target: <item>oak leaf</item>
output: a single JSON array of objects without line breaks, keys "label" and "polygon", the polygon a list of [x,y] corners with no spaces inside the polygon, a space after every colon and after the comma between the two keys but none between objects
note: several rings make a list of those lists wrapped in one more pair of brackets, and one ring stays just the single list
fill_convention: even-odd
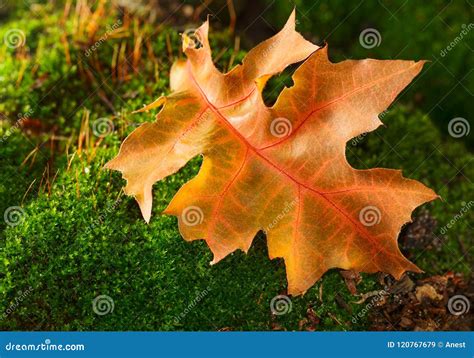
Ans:
[{"label": "oak leaf", "polygon": [[[411,212],[418,206],[437,197],[434,192],[418,182],[403,178],[401,171],[385,169],[356,170],[349,165],[345,156],[345,143],[360,134],[375,130],[381,123],[378,117],[423,68],[423,62],[391,60],[348,60],[338,63],[329,62],[326,46],[321,48],[305,40],[295,29],[295,15],[294,11],[282,30],[250,51],[241,64],[223,75],[214,65],[208,40],[208,21],[191,34],[183,33],[183,50],[188,59],[175,62],[170,73],[171,94],[146,106],[144,110],[163,106],[154,123],[145,123],[126,138],[117,157],[108,163],[106,167],[121,171],[127,182],[125,192],[136,197],[146,222],[150,220],[152,205],[152,185],[177,171],[198,154],[204,157],[200,173],[180,189],[163,214],[177,216],[181,234],[187,240],[204,239],[214,254],[213,264],[238,249],[247,252],[257,232],[262,230],[266,233],[270,259],[283,258],[286,265],[289,294],[303,294],[330,268],[340,268],[370,273],[382,271],[399,278],[405,271],[421,271],[402,255],[397,244],[397,236],[402,225],[411,220]],[[262,92],[267,80],[290,65],[304,60],[293,76],[294,85],[283,90],[272,107],[267,107],[262,100]]]}]

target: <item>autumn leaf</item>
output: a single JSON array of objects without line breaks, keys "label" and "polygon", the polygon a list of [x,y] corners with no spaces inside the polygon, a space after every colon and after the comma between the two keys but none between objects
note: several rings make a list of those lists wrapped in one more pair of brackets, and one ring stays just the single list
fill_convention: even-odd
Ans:
[{"label": "autumn leaf", "polygon": [[[363,133],[373,131],[381,124],[378,117],[423,68],[423,62],[366,59],[358,61],[349,60],[334,64],[328,60],[327,46],[320,48],[306,40],[295,31],[295,15],[294,11],[284,28],[276,35],[260,44],[248,53],[242,64],[223,75],[212,63],[207,21],[194,34],[183,34],[183,50],[188,59],[177,61],[172,67],[170,77],[172,94],[158,99],[143,110],[163,106],[154,123],[144,123],[124,141],[117,157],[107,164],[108,168],[121,171],[127,182],[125,192],[137,199],[146,222],[150,220],[152,205],[152,184],[176,172],[195,156],[202,154],[204,158],[200,172],[180,189],[163,214],[177,216],[181,234],[187,240],[204,239],[214,254],[213,264],[238,249],[247,252],[257,232],[262,230],[266,233],[270,258],[281,258],[285,260],[288,281],[288,292],[295,295],[304,293],[331,267],[373,273],[381,270],[398,278],[406,271],[421,271],[401,254],[397,244],[397,236],[402,225],[411,220],[411,212],[418,206],[437,197],[434,192],[418,182],[403,178],[401,171],[385,169],[356,170],[349,165],[345,156],[346,142]],[[293,76],[294,85],[283,90],[272,107],[267,107],[262,100],[262,92],[267,80],[290,65],[304,60]]]}]

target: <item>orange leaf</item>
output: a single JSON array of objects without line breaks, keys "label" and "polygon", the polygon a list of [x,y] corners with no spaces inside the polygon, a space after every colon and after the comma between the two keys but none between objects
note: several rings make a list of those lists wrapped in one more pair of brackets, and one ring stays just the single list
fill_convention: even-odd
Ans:
[{"label": "orange leaf", "polygon": [[[136,198],[146,221],[150,220],[152,205],[152,184],[176,172],[195,156],[201,154],[205,157],[199,174],[180,189],[163,213],[178,216],[180,232],[186,240],[204,239],[214,254],[214,264],[238,248],[247,252],[258,230],[266,231],[270,258],[282,257],[285,261],[290,295],[305,293],[330,267],[365,272],[385,271],[398,278],[407,270],[421,271],[401,254],[397,244],[397,237],[401,226],[410,220],[414,208],[438,196],[419,182],[403,178],[400,171],[384,169],[356,170],[347,163],[345,156],[345,143],[360,134],[374,130],[381,124],[378,117],[421,70],[423,62],[404,61],[352,60],[335,63],[329,61],[326,47],[320,49],[304,39],[295,30],[295,15],[294,11],[284,28],[276,35],[260,44],[248,53],[242,64],[223,75],[212,63],[207,21],[194,34],[183,34],[183,46],[188,61],[177,61],[170,70],[172,95],[156,100],[148,109],[164,104],[155,122],[142,125],[125,140],[117,157],[107,164],[108,168],[120,170],[127,181],[126,193]],[[292,64],[304,60],[293,76],[294,86],[284,89],[273,107],[266,107],[262,99],[262,91],[267,79]]]}]

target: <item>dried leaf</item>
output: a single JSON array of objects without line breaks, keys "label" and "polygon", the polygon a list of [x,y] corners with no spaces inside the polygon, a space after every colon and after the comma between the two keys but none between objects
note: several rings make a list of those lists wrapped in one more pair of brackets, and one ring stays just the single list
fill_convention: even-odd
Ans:
[{"label": "dried leaf", "polygon": [[[136,197],[146,222],[150,220],[152,205],[152,184],[176,172],[195,156],[202,154],[204,158],[200,173],[180,189],[163,213],[178,216],[180,233],[187,240],[204,239],[214,254],[213,264],[237,249],[247,252],[257,231],[266,231],[270,258],[284,257],[290,294],[302,294],[316,282],[328,269],[336,267],[363,272],[385,271],[398,278],[407,270],[421,271],[401,254],[397,244],[397,237],[401,226],[411,219],[412,209],[436,198],[436,194],[419,182],[403,178],[400,171],[385,169],[356,170],[349,165],[345,157],[346,142],[363,133],[373,131],[381,124],[378,117],[421,70],[424,62],[403,61],[351,60],[335,63],[329,62],[327,46],[321,49],[302,38],[295,30],[295,15],[294,11],[284,28],[276,35],[260,44],[248,53],[242,64],[225,74],[218,71],[212,61],[208,37],[208,21],[193,33],[183,34],[183,47],[187,60],[176,61],[170,75],[172,94],[157,100],[152,106],[164,104],[155,122],[143,124],[125,140],[117,157],[106,166],[121,171],[127,181],[126,194]],[[266,107],[261,96],[266,81],[289,65],[305,60],[293,76],[294,86],[283,90],[273,107]]]}]

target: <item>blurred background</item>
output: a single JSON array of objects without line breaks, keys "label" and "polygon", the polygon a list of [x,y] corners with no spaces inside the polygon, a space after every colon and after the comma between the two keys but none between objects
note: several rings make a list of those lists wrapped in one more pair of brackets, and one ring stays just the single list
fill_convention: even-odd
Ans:
[{"label": "blurred background", "polygon": [[[473,0],[414,2],[402,0],[321,1],[219,0],[188,1],[166,0],[117,1],[69,0],[0,0],[0,215],[0,300],[2,329],[125,330],[469,330],[473,327],[472,304],[474,158],[472,125],[474,109],[474,47]],[[181,185],[197,174],[202,158],[196,158],[178,173],[155,186],[153,220],[146,226],[133,199],[125,196],[121,190],[124,183],[119,174],[102,170],[103,165],[116,154],[123,139],[141,123],[153,120],[154,113],[131,115],[138,108],[169,92],[169,69],[174,60],[183,57],[179,34],[195,29],[209,16],[211,26],[210,39],[217,68],[227,72],[241,61],[249,49],[281,29],[294,7],[297,11],[297,30],[316,44],[328,43],[331,61],[368,58],[385,59],[429,60],[422,72],[381,117],[386,127],[354,139],[346,145],[349,162],[356,168],[384,167],[402,169],[405,176],[422,181],[443,198],[416,210],[413,223],[403,228],[399,240],[403,253],[426,272],[396,280],[384,275],[368,275],[332,270],[303,297],[287,298],[284,264],[281,260],[268,260],[264,235],[260,233],[248,255],[239,252],[210,268],[211,254],[203,242],[185,243],[179,235],[175,218],[158,215]],[[263,93],[267,104],[272,104],[284,86],[290,86],[295,64],[270,80]],[[460,300],[468,310],[452,313],[453,297]]]}]

